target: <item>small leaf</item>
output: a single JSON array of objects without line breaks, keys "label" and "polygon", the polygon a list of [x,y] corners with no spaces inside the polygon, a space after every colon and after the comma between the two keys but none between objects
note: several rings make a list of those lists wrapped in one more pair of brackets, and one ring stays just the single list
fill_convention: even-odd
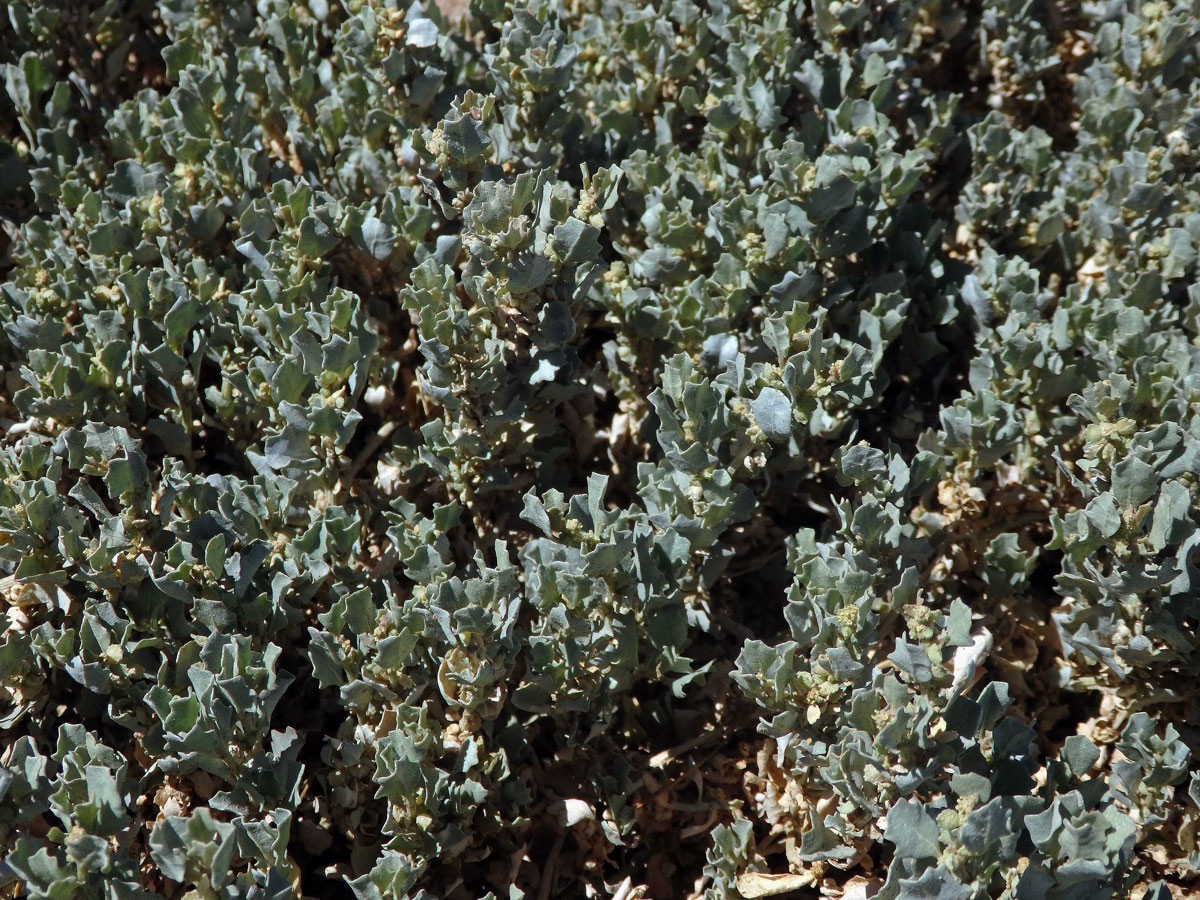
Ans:
[{"label": "small leaf", "polygon": [[817,879],[812,871],[796,874],[745,873],[737,877],[736,883],[739,894],[748,900],[796,891],[813,884]]},{"label": "small leaf", "polygon": [[775,388],[767,387],[752,401],[751,410],[758,426],[769,439],[782,442],[790,437],[792,428],[792,403],[785,394]]},{"label": "small leaf", "polygon": [[1100,752],[1090,739],[1082,735],[1070,735],[1064,742],[1060,757],[1067,766],[1072,775],[1079,777],[1086,773],[1099,758]]},{"label": "small leaf", "polygon": [[928,655],[921,645],[911,643],[899,637],[896,642],[895,650],[888,657],[902,672],[915,682],[920,683],[928,682],[932,677],[932,671]]},{"label": "small leaf", "polygon": [[374,258],[378,260],[386,260],[390,255],[395,245],[395,234],[389,226],[373,215],[364,220],[359,229],[358,240],[359,245]]},{"label": "small leaf", "polygon": [[418,18],[409,22],[406,38],[406,45],[418,48],[426,48],[435,46],[438,38],[438,30],[436,25],[432,20],[425,18]]},{"label": "small leaf", "polygon": [[908,859],[936,859],[940,853],[939,834],[939,826],[918,801],[901,799],[888,811],[884,838],[896,845],[896,855]]},{"label": "small leaf", "polygon": [[601,230],[574,217],[570,217],[565,223],[554,228],[553,249],[559,260],[566,264],[573,265],[595,260],[599,255],[600,249],[598,238]]}]

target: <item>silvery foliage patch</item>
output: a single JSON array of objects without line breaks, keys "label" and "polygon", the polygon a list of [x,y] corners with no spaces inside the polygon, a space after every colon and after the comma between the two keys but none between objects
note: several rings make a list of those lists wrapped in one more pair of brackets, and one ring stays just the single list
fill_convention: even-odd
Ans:
[{"label": "silvery foliage patch", "polygon": [[1180,897],[1200,864],[1200,506],[1200,3],[929,1],[474,3],[461,16],[379,0],[56,4],[16,0],[0,25],[0,471],[0,734],[0,881],[33,898],[170,898],[639,896],[750,897],[795,889],[894,899]]}]

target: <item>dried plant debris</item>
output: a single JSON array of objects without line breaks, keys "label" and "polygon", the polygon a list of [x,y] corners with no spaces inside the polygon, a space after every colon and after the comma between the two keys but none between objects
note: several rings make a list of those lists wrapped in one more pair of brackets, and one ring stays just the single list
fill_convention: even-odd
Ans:
[{"label": "dried plant debris", "polygon": [[1200,3],[1026,0],[450,2],[150,0],[78,3],[20,0],[5,7],[0,38],[0,892],[40,900],[316,900],[454,900],[830,898],[837,900],[1174,900],[1200,894]]}]

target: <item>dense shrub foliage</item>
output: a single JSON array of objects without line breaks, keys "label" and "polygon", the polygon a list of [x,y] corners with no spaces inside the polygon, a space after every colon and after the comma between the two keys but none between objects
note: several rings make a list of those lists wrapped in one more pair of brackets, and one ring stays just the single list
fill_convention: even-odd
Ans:
[{"label": "dense shrub foliage", "polygon": [[12,0],[0,25],[0,607],[0,885],[29,898],[657,898],[809,897],[953,900],[1194,896],[1200,853],[1200,1],[808,0],[475,0],[467,10],[330,0]]}]

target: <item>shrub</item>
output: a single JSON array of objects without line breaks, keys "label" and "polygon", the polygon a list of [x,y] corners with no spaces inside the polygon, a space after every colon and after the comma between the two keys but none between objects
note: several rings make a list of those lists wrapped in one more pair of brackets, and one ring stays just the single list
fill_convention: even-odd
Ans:
[{"label": "shrub", "polygon": [[7,620],[0,643],[0,883],[29,898],[209,898],[756,897],[792,891],[885,899],[1183,897],[1200,865],[1200,648],[1200,38],[1198,2],[916,2],[474,2],[462,12],[379,0],[171,0],[68,4],[16,0],[0,30],[0,431],[0,586]]}]

